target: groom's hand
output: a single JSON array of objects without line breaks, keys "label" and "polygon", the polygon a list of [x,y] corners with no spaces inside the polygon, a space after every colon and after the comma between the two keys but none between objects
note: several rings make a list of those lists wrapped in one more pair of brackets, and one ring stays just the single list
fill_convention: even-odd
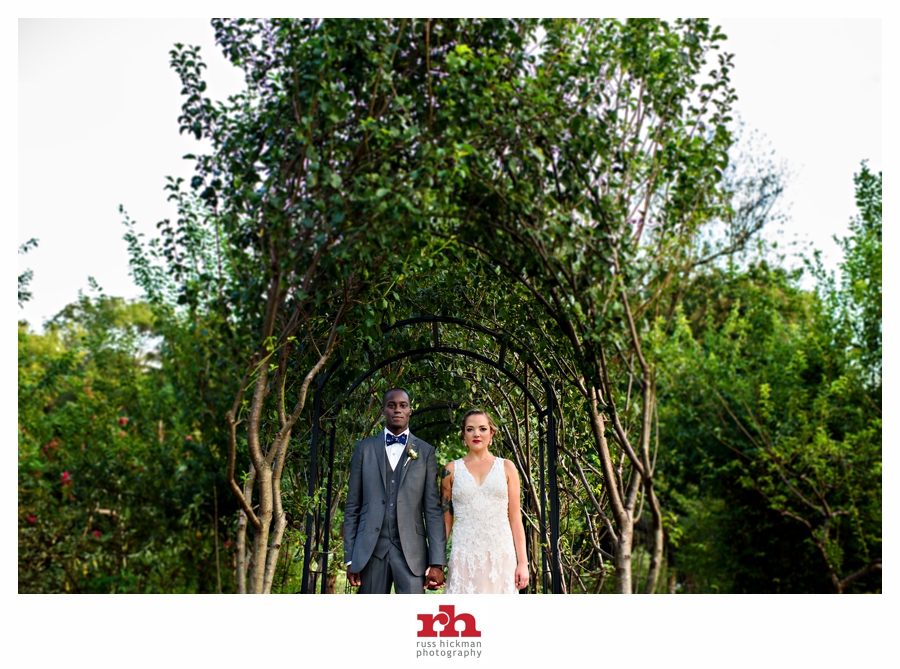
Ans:
[{"label": "groom's hand", "polygon": [[439,566],[430,566],[426,573],[426,589],[431,590],[437,590],[443,587],[445,578],[443,567]]},{"label": "groom's hand", "polygon": [[353,573],[351,570],[351,565],[348,565],[346,569],[347,578],[351,586],[358,587],[361,585],[361,579],[359,573]]}]

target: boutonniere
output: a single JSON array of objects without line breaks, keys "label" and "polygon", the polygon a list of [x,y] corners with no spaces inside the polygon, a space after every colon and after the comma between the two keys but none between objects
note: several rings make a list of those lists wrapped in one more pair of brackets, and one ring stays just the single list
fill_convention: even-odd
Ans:
[{"label": "boutonniere", "polygon": [[404,466],[404,467],[409,464],[410,460],[415,460],[419,458],[418,453],[411,447],[407,449],[408,458]]}]

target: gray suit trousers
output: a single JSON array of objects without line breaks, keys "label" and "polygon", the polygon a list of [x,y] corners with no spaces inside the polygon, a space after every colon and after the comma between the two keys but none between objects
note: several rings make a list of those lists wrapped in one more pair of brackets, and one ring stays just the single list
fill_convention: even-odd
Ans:
[{"label": "gray suit trousers", "polygon": [[424,593],[425,575],[417,576],[412,573],[401,550],[392,544],[383,560],[373,555],[360,573],[361,583],[358,594],[390,594],[392,584],[396,594],[420,594]]}]

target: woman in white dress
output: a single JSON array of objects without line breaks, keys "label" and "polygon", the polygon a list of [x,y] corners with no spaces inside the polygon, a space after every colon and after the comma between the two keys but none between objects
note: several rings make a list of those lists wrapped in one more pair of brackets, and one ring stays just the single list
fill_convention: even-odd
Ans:
[{"label": "woman in white dress", "polygon": [[461,459],[448,463],[443,470],[441,491],[447,537],[453,536],[448,568],[447,594],[515,594],[528,585],[529,578],[525,545],[525,536],[520,509],[520,483],[517,470],[511,462],[492,455],[488,450],[498,427],[486,412],[472,409],[463,418],[460,430],[469,452]]}]

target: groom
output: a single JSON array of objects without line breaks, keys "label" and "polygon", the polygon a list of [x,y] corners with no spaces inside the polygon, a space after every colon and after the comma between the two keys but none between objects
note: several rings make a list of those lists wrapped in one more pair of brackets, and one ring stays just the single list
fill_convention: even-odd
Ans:
[{"label": "groom", "polygon": [[445,529],[439,500],[435,451],[431,445],[413,436],[408,428],[411,411],[409,395],[404,389],[394,388],[385,393],[382,412],[387,426],[384,431],[357,443],[351,460],[344,526],[344,552],[349,582],[364,594],[390,594],[392,584],[397,594],[422,593],[424,589],[438,589],[444,585]]}]

